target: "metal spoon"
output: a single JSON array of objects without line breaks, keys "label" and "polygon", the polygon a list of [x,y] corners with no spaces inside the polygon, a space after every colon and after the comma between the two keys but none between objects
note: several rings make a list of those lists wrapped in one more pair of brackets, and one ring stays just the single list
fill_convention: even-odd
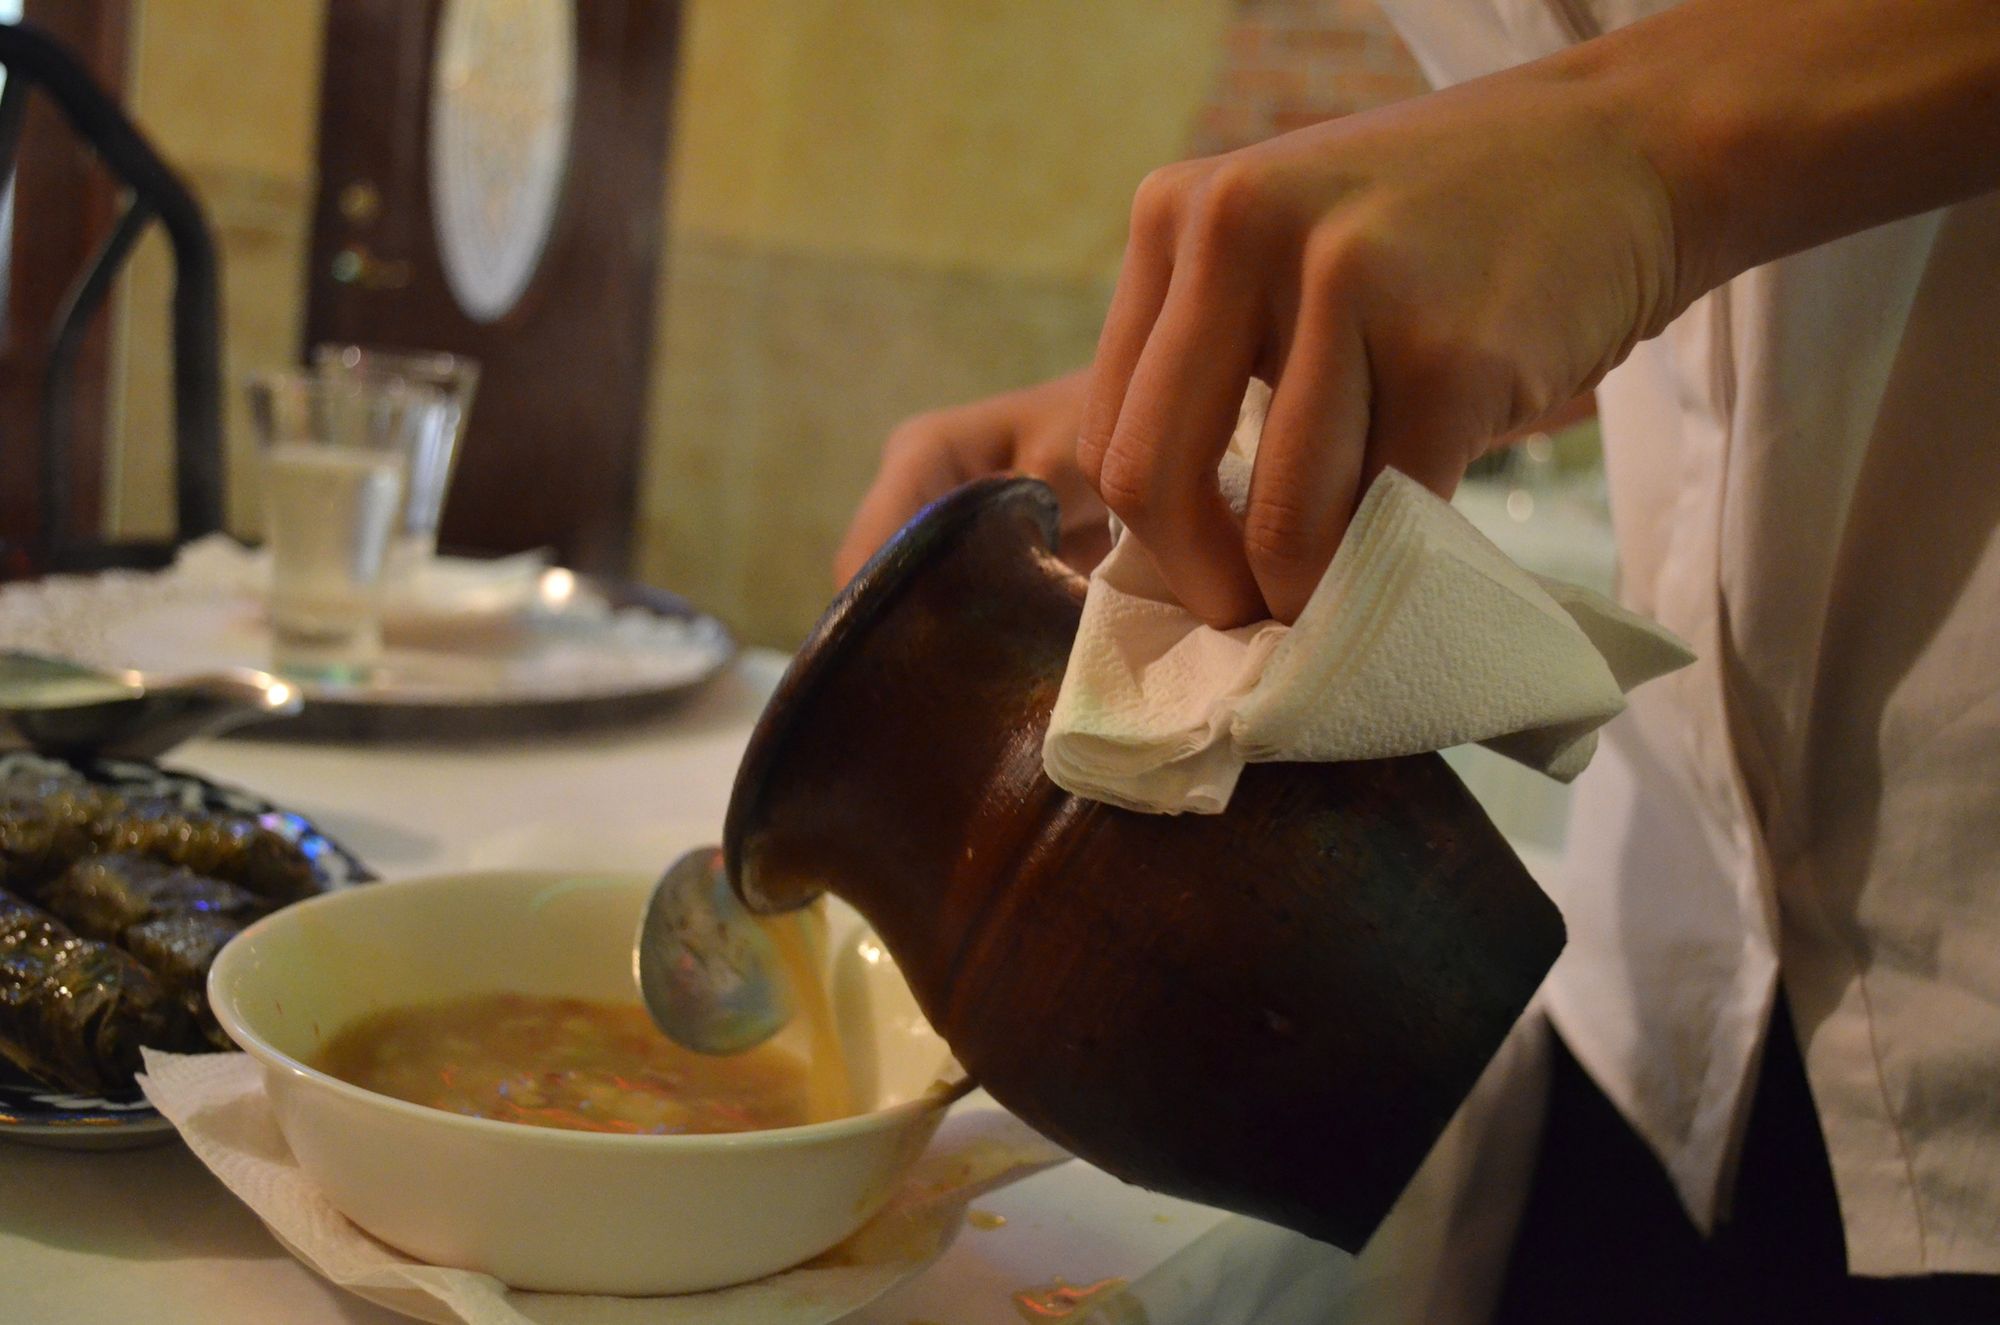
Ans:
[{"label": "metal spoon", "polygon": [[9,731],[36,750],[71,757],[153,758],[193,736],[213,734],[249,722],[298,713],[303,703],[296,687],[263,672],[239,668],[185,677],[155,678],[133,670],[100,671],[58,658],[12,650],[0,654],[0,736]]},{"label": "metal spoon", "polygon": [[791,989],[781,974],[775,946],[727,882],[720,847],[703,847],[685,853],[666,870],[650,896],[635,942],[635,969],[642,1000],[655,1023],[674,1041],[698,1052],[715,1055],[738,1054],[771,1038],[792,1018],[794,1007]]}]

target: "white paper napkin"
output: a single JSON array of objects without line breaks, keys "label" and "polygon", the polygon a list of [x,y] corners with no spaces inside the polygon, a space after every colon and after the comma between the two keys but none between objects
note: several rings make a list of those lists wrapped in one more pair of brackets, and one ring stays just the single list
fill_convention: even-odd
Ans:
[{"label": "white paper napkin", "polygon": [[[1176,600],[1136,541],[1122,537],[1091,578],[1078,633],[1045,740],[1044,761],[1050,779],[1076,794],[1142,811],[1220,813],[1247,762],[1357,760],[1431,751],[1475,741],[1565,782],[1579,774],[1595,750],[1595,730],[1624,708],[1623,691],[1694,660],[1686,646],[1663,628],[1589,590],[1532,575],[1510,561],[1449,504],[1393,469],[1371,484],[1330,567],[1293,627],[1269,620],[1225,631],[1210,629]],[[1218,474],[1226,497],[1242,511],[1269,391],[1254,382]]]},{"label": "white paper napkin", "polygon": [[298,1259],[323,1277],[382,1305],[443,1325],[826,1325],[859,1308],[941,1257],[963,1225],[966,1207],[977,1196],[1068,1159],[1067,1154],[1007,1114],[984,1110],[952,1115],[882,1212],[846,1241],[805,1265],[752,1283],[704,1293],[643,1298],[516,1291],[488,1275],[422,1264],[370,1237],[333,1208],[297,1164],[277,1124],[254,1061],[244,1054],[174,1055],[147,1050],[140,1084],[155,1107],[174,1124],[195,1155],[256,1213]]}]

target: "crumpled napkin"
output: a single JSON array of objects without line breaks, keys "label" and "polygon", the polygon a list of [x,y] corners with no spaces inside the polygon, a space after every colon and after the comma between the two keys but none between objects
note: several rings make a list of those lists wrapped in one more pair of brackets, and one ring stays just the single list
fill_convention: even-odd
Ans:
[{"label": "crumpled napkin", "polygon": [[332,1207],[298,1165],[279,1129],[255,1062],[244,1054],[175,1055],[146,1050],[141,1085],[147,1098],[173,1123],[194,1154],[258,1215],[293,1255],[323,1277],[377,1303],[441,1325],[824,1325],[848,1315],[942,1256],[963,1225],[966,1206],[978,1196],[1068,1159],[1066,1153],[1002,1111],[984,1110],[952,1115],[885,1208],[849,1239],[804,1265],[748,1284],[702,1293],[644,1298],[520,1292],[485,1274],[422,1264],[367,1235]]},{"label": "crumpled napkin", "polygon": [[[1589,590],[1530,574],[1511,561],[1454,508],[1400,472],[1388,469],[1369,487],[1333,561],[1295,625],[1268,620],[1225,631],[1209,628],[1177,601],[1136,541],[1122,536],[1091,577],[1078,632],[1043,747],[1047,776],[1073,794],[1147,812],[1220,813],[1247,762],[1377,759],[1477,742],[1566,783],[1582,771],[1595,751],[1595,730],[1623,709],[1626,689],[1692,662],[1694,655],[1671,632]],[[1219,472],[1223,493],[1242,511],[1270,390],[1253,381]]]}]

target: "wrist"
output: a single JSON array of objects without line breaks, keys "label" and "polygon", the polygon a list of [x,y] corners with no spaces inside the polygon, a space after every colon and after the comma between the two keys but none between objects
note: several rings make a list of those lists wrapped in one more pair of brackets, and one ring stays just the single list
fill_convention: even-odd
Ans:
[{"label": "wrist", "polygon": [[1702,295],[1762,260],[1741,224],[1747,213],[1740,162],[1753,155],[1754,128],[1726,78],[1714,78],[1687,65],[1696,52],[1667,53],[1657,48],[1651,34],[1624,29],[1556,55],[1608,133],[1655,180],[1669,228],[1666,308],[1656,330]]}]

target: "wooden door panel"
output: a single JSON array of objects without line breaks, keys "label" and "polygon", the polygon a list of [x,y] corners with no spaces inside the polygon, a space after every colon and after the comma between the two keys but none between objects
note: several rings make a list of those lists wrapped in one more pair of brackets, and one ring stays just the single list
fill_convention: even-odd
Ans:
[{"label": "wooden door panel", "polygon": [[651,0],[586,0],[574,6],[576,67],[569,164],[546,247],[522,298],[496,321],[479,322],[462,311],[447,279],[436,236],[430,184],[430,100],[443,0],[331,0],[328,6],[316,205],[304,350],[323,340],[440,349],[471,355],[483,363],[480,389],[440,534],[444,545],[498,552],[552,544],[568,564],[595,571],[623,571],[629,556],[662,237],[665,168],[679,5]]}]

